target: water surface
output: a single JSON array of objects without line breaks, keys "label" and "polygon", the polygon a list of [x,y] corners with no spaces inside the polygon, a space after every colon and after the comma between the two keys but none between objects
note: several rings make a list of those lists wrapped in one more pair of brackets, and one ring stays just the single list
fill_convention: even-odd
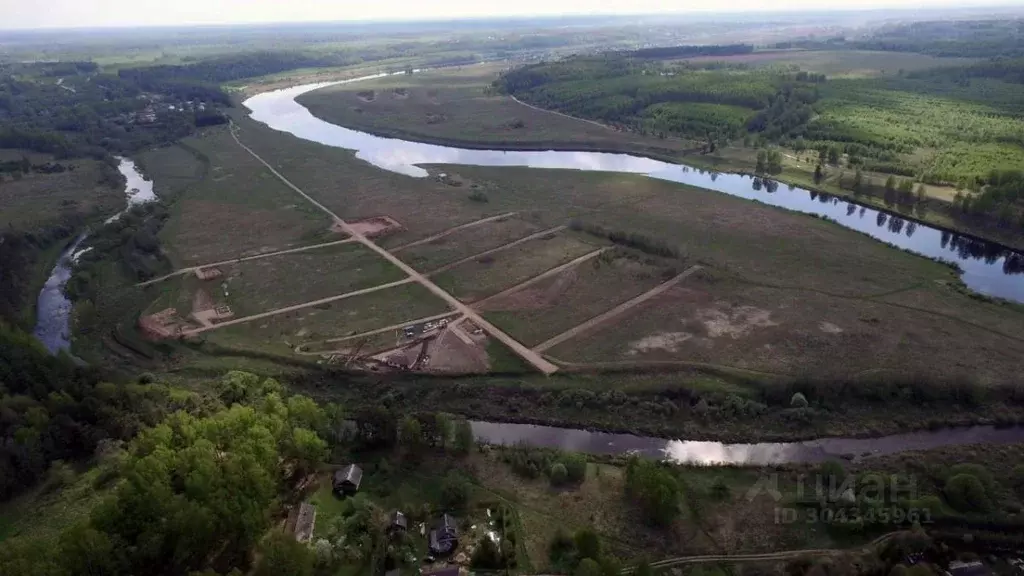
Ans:
[{"label": "water surface", "polygon": [[865,207],[839,198],[740,174],[708,172],[689,167],[626,154],[574,151],[512,151],[465,149],[380,137],[335,125],[315,117],[294,98],[311,91],[340,82],[302,85],[256,95],[243,102],[251,111],[252,118],[274,129],[317,143],[356,151],[357,157],[384,169],[416,177],[426,176],[427,172],[419,165],[436,164],[487,166],[514,166],[633,173],[695,186],[809,214],[827,217],[848,228],[862,232],[878,240],[922,255],[955,263],[962,269],[962,278],[966,285],[977,292],[1024,303],[1024,254],[987,241],[948,232],[908,220],[896,214]]},{"label": "water surface", "polygon": [[595,454],[636,454],[648,458],[663,459],[678,463],[712,465],[730,464],[759,466],[792,463],[812,463],[838,459],[857,459],[958,445],[979,444],[1007,444],[1024,442],[1024,427],[998,428],[991,426],[977,426],[915,432],[872,438],[827,438],[798,442],[738,444],[716,442],[676,440],[545,426],[474,421],[471,426],[478,441],[494,444],[519,444]]},{"label": "water surface", "polygon": [[[65,287],[73,272],[74,264],[79,255],[90,249],[79,250],[79,246],[83,243],[89,234],[83,233],[67,248],[61,254],[37,299],[37,310],[34,334],[51,353],[70,350],[70,318],[73,307],[72,302],[65,296]],[[155,199],[152,181],[145,179],[132,160],[117,156],[119,163],[118,170],[126,179],[125,188],[126,208],[107,219],[107,223],[116,219],[132,206]]]}]

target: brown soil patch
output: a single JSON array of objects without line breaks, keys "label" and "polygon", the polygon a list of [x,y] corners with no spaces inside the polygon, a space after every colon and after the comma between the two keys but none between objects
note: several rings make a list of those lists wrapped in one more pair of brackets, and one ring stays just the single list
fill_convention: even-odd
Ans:
[{"label": "brown soil patch", "polygon": [[192,310],[193,314],[213,309],[214,307],[214,301],[207,291],[203,289],[198,289],[193,297]]},{"label": "brown soil patch", "polygon": [[576,267],[572,267],[551,278],[489,302],[480,307],[480,311],[503,311],[526,310],[537,310],[551,307],[557,299],[571,287],[578,277],[578,271]]},{"label": "brown soil patch", "polygon": [[399,222],[388,216],[378,216],[351,223],[348,225],[357,232],[362,234],[369,238],[377,237],[402,228],[402,226]]},{"label": "brown soil patch", "polygon": [[485,350],[468,337],[459,338],[466,335],[455,333],[459,328],[450,328],[445,330],[429,346],[428,354],[429,360],[422,368],[430,372],[451,373],[469,373],[486,372],[489,367],[488,357]]},{"label": "brown soil patch", "polygon": [[138,325],[141,330],[146,337],[156,340],[170,338],[179,337],[182,331],[190,327],[187,323],[177,316],[177,311],[173,308],[168,308],[159,312],[146,316],[140,317]]},{"label": "brown soil patch", "polygon": [[751,306],[734,306],[727,302],[716,302],[716,308],[707,308],[698,311],[696,316],[699,321],[703,323],[708,336],[712,338],[725,337],[736,339],[746,335],[755,329],[779,325],[771,320],[771,312]]}]

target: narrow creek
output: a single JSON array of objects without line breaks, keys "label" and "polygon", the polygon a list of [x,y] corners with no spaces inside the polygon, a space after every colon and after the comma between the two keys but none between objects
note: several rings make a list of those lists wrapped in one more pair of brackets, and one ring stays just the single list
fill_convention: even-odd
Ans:
[{"label": "narrow creek", "polygon": [[[70,321],[73,306],[65,294],[65,287],[72,274],[76,258],[85,251],[78,248],[88,237],[88,230],[79,235],[60,255],[37,299],[37,310],[34,334],[47,350],[55,354],[61,351],[69,351],[71,346]],[[126,208],[107,219],[107,223],[112,222],[134,205],[155,199],[152,181],[146,179],[132,160],[118,156],[118,170],[125,178]]]},{"label": "narrow creek", "polygon": [[342,82],[307,84],[255,95],[244,102],[253,119],[275,129],[309,141],[356,151],[357,157],[380,168],[414,177],[424,177],[428,172],[419,165],[437,164],[488,166],[511,166],[633,173],[694,186],[808,214],[825,217],[888,244],[922,255],[954,263],[960,267],[964,283],[975,292],[1024,303],[1024,254],[985,240],[949,232],[903,218],[897,214],[866,207],[840,198],[741,174],[708,172],[683,165],[623,154],[576,151],[518,151],[463,149],[381,137],[338,126],[317,118],[294,99],[305,93],[332,85],[380,77],[375,75]]}]

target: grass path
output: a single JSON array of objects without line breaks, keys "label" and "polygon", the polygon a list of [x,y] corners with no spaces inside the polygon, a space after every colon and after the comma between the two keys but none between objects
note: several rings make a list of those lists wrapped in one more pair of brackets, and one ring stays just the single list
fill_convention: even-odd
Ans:
[{"label": "grass path", "polygon": [[419,283],[431,292],[445,301],[450,307],[466,316],[491,336],[509,348],[524,360],[546,375],[556,372],[558,367],[507,334],[485,319],[478,313],[385,249],[377,245],[322,204],[318,202],[292,183],[266,161],[239,140],[236,126],[233,122],[230,127],[230,132],[236,143],[266,167],[276,177],[316,207],[333,218],[340,228],[351,236],[354,240],[359,242],[396,266],[408,275],[410,280]]},{"label": "grass path", "polygon": [[556,234],[567,228],[565,225],[561,225],[535,233],[495,248],[466,257],[425,273],[426,276],[436,275],[461,265],[494,253],[508,249],[529,241],[540,238],[550,234]]},{"label": "grass path", "polygon": [[538,282],[548,278],[590,259],[609,249],[607,248],[601,248],[579,257],[569,262],[559,265],[536,276],[498,293],[473,302],[473,306],[478,309],[489,301],[495,300],[523,289]]},{"label": "grass path", "polygon": [[391,252],[397,252],[409,248],[432,242],[445,237],[453,233],[476,226],[516,215],[518,212],[513,211],[478,220],[457,226],[443,231],[437,234],[393,248]]},{"label": "grass path", "polygon": [[324,304],[374,292],[410,283],[415,280],[411,278],[406,278],[402,280],[342,294],[285,307],[253,315],[220,322],[199,328],[183,331],[182,336],[188,336],[219,329],[225,327],[248,322]]}]

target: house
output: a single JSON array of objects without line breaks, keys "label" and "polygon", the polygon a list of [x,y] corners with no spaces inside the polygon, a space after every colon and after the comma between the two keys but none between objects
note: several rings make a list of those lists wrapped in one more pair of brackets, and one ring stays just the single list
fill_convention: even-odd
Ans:
[{"label": "house", "polygon": [[403,533],[407,531],[408,527],[408,520],[404,513],[396,510],[391,515],[389,530],[392,534],[397,533]]},{"label": "house", "polygon": [[363,475],[362,469],[353,463],[342,468],[334,473],[332,485],[334,493],[340,497],[351,495],[357,492]]},{"label": "house", "polygon": [[458,546],[457,530],[455,520],[446,513],[441,518],[436,527],[431,530],[428,541],[431,554],[439,556],[444,556],[452,554]]},{"label": "house", "polygon": [[979,561],[968,562],[954,561],[949,564],[948,574],[952,576],[991,576],[992,572],[985,564]]}]

